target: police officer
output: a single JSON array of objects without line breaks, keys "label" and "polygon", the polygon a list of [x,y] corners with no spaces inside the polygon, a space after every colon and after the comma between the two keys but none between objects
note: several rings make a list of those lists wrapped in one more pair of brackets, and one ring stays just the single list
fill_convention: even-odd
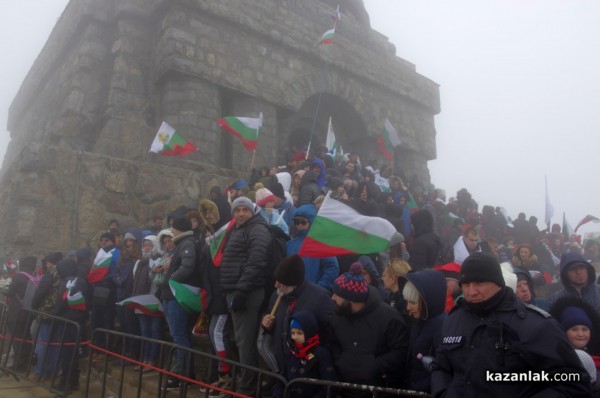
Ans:
[{"label": "police officer", "polygon": [[557,322],[545,312],[521,302],[510,288],[506,287],[498,260],[493,255],[481,252],[470,255],[462,264],[460,280],[464,298],[450,313],[443,327],[441,348],[438,352],[432,376],[432,397],[509,397],[554,396],[587,397],[591,395],[589,379],[575,353]]}]

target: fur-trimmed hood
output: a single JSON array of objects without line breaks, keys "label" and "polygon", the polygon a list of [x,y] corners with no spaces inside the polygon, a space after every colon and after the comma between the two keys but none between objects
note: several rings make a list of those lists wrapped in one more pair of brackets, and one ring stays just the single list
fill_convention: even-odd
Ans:
[{"label": "fur-trimmed hood", "polygon": [[[208,227],[212,229],[212,225],[216,225],[220,220],[220,213],[218,207],[214,201],[207,199],[202,199],[199,203],[199,211],[202,218],[204,222]],[[212,224],[207,220],[212,217]]]},{"label": "fur-trimmed hood", "polygon": [[163,236],[169,236],[173,238],[173,236],[172,232],[170,228],[165,229],[161,230],[157,236],[157,246],[159,251],[163,253],[167,251],[165,247],[161,244],[161,240]]}]

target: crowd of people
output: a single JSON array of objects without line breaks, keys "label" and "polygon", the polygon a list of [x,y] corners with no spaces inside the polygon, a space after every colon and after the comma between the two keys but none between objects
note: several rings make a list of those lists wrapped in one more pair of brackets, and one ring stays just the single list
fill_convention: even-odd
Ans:
[{"label": "crowd of people", "polygon": [[[115,322],[123,333],[158,339],[170,339],[182,347],[193,347],[192,330],[199,316],[177,298],[172,287],[174,282],[206,290],[207,302],[201,313],[215,354],[257,368],[263,355],[267,367],[289,379],[304,377],[424,391],[436,397],[476,396],[531,396],[551,391],[557,396],[581,397],[597,394],[596,367],[600,367],[600,287],[595,276],[600,257],[598,242],[588,241],[583,248],[577,236],[563,236],[558,225],[540,232],[535,218],[521,213],[513,222],[502,208],[486,205],[481,210],[466,188],[451,197],[414,177],[393,174],[391,166],[362,163],[357,153],[334,157],[322,148],[306,160],[302,153],[289,154],[287,165],[254,169],[248,178],[233,181],[226,187],[213,187],[197,204],[178,207],[166,216],[156,215],[148,226],[131,226],[123,235],[116,218],[87,246],[65,254],[58,252],[47,254],[36,268],[37,258],[25,255],[9,271],[12,281],[4,291],[9,303],[24,303],[31,294],[31,308],[76,321],[84,332],[100,328],[115,330]],[[363,215],[387,219],[406,239],[383,253],[365,253],[315,258],[298,255],[324,200],[338,200]],[[234,383],[228,363],[220,361],[214,386],[248,395],[256,395],[257,373],[242,370]],[[152,316],[115,304],[140,294],[158,297],[165,316]],[[143,350],[129,339],[125,354],[149,366],[158,364],[158,346],[148,343]],[[30,378],[40,380],[59,363],[52,353],[29,347],[38,360]],[[551,380],[538,383],[509,383],[498,381],[497,375],[547,371]],[[196,377],[183,349],[176,352],[174,373]],[[324,392],[319,386],[298,384],[292,388],[292,397],[314,397]],[[78,387],[78,369],[60,381],[64,388]],[[12,326],[15,333],[28,334],[29,327],[13,317]],[[39,325],[38,341],[49,341],[48,324]],[[272,396],[283,397],[284,384],[274,383]],[[180,378],[169,378],[167,388],[180,388]],[[276,245],[282,245],[285,255],[275,256]],[[102,335],[94,343],[103,347]],[[568,373],[573,379],[558,379]],[[213,240],[219,235],[218,248]]]}]

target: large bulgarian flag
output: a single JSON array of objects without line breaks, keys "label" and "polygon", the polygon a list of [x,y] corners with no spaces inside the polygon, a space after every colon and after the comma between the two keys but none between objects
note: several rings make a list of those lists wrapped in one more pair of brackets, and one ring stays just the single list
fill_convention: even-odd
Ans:
[{"label": "large bulgarian flag", "polygon": [[88,274],[87,279],[90,284],[94,284],[104,279],[108,275],[112,261],[113,255],[115,249],[114,248],[108,252],[107,252],[102,249],[99,250]]},{"label": "large bulgarian flag", "polygon": [[233,228],[235,224],[235,220],[232,219],[229,223],[224,225],[211,236],[206,238],[206,242],[209,247],[211,256],[213,263],[216,267],[220,267],[222,262],[223,251],[229,231]]},{"label": "large bulgarian flag", "polygon": [[170,287],[173,294],[178,303],[185,309],[190,312],[202,312],[203,308],[201,293],[201,289],[200,288],[178,282],[170,278],[169,283]]},{"label": "large bulgarian flag", "polygon": [[152,144],[150,150],[150,152],[158,153],[164,156],[181,156],[197,150],[197,147],[185,139],[171,126],[167,123],[163,122],[160,127]]},{"label": "large bulgarian flag", "polygon": [[333,39],[335,32],[335,27],[333,28],[328,30],[324,33],[320,39],[319,44],[331,44],[333,43]]},{"label": "large bulgarian flag", "polygon": [[299,256],[314,257],[328,257],[349,254],[367,254],[385,251],[388,247],[402,241],[402,236],[389,221],[382,218],[365,216],[348,206],[332,198],[328,195],[324,201],[299,251]]},{"label": "large bulgarian flag", "polygon": [[245,148],[250,151],[255,150],[257,143],[258,135],[263,122],[263,115],[261,112],[258,118],[238,117],[232,116],[220,118],[217,122],[220,127],[231,133],[241,139]]},{"label": "large bulgarian flag", "polygon": [[384,123],[384,128],[381,133],[377,137],[377,141],[379,150],[383,154],[386,159],[391,160],[393,159],[394,148],[401,144],[398,134],[396,130],[387,117]]},{"label": "large bulgarian flag", "polygon": [[140,295],[131,297],[116,303],[116,305],[120,305],[132,310],[136,310],[146,315],[155,316],[163,316],[164,313],[162,305],[159,300],[155,295],[151,294],[144,295]]}]

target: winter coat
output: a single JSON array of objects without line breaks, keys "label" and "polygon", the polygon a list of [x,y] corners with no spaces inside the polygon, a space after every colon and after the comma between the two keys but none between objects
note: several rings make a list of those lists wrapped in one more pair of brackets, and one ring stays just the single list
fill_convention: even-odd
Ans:
[{"label": "winter coat", "polygon": [[381,386],[397,387],[405,372],[405,365],[408,346],[408,329],[401,319],[397,311],[381,301],[379,293],[374,287],[369,286],[368,298],[365,307],[358,312],[350,315],[335,315],[332,319],[332,334],[329,346],[332,352],[337,372],[341,380],[347,382]]},{"label": "winter coat", "polygon": [[326,185],[326,167],[323,161],[322,160],[317,158],[312,163],[311,168],[315,166],[317,166],[320,168],[320,172],[317,178],[316,182],[319,189],[323,189]]},{"label": "winter coat", "polygon": [[312,204],[317,197],[322,194],[317,184],[317,177],[314,172],[310,171],[306,171],[302,177],[300,185],[300,191],[298,196],[298,200],[296,204],[297,207],[307,204]]},{"label": "winter coat", "polygon": [[[575,253],[566,253],[561,257],[560,270],[560,278],[564,288],[550,296],[549,300],[553,303],[562,297],[569,296],[577,297],[582,299],[595,308],[598,313],[600,313],[600,286],[596,284],[596,275],[595,270],[592,265],[587,262],[582,256]],[[573,262],[580,262],[585,263],[588,271],[588,285],[582,288],[580,293],[568,282],[567,269]]]},{"label": "winter coat", "polygon": [[[295,344],[292,339],[288,339],[287,344],[287,353],[285,365],[282,374],[289,381],[299,378],[310,378],[320,380],[334,381],[337,380],[331,354],[327,349],[320,345],[318,345],[308,350],[305,356],[294,355],[293,351],[298,352],[295,348]],[[320,338],[315,318],[308,311],[300,311],[290,318],[296,319],[302,326],[305,337],[305,346],[311,342],[311,339]],[[326,396],[324,387],[313,385],[300,383],[292,386],[289,390],[289,397],[301,398],[324,397]],[[273,398],[279,398],[283,397],[284,385],[278,382],[273,390]]]},{"label": "winter coat", "polygon": [[173,240],[176,245],[172,255],[170,265],[164,280],[160,288],[160,296],[162,300],[170,300],[174,299],[171,289],[168,283],[170,279],[182,283],[197,287],[201,286],[201,276],[197,264],[201,261],[198,257],[199,253],[197,251],[196,243],[194,239],[192,231],[187,231],[176,237]]},{"label": "winter coat", "polygon": [[259,213],[265,220],[268,224],[276,226],[280,228],[285,234],[289,235],[289,227],[285,220],[285,215],[279,220],[280,216],[280,212],[276,209],[270,209],[272,210],[261,208],[257,206]]},{"label": "winter coat", "polygon": [[441,343],[441,335],[443,323],[446,319],[445,306],[446,280],[441,272],[430,270],[425,270],[415,273],[408,273],[404,277],[415,285],[424,304],[421,319],[413,321],[410,330],[409,357],[410,375],[410,388],[418,391],[431,392],[431,374],[417,357],[418,354],[435,357]]},{"label": "winter coat", "polygon": [[203,261],[201,264],[201,270],[203,283],[203,287],[207,290],[207,306],[205,310],[206,314],[211,315],[219,315],[228,314],[227,303],[221,285],[221,267],[215,266],[210,255],[210,247],[206,244],[203,248],[204,253],[204,257],[208,261]]},{"label": "winter coat", "polygon": [[[289,326],[293,313],[300,311],[307,311],[312,313],[318,322],[318,326],[319,334],[323,343],[328,335],[331,321],[334,311],[334,305],[330,295],[325,289],[311,282],[305,281],[294,289],[291,293],[283,296],[279,306],[275,314],[275,323],[272,329],[268,332],[272,337],[271,344],[279,369],[284,369],[288,353],[287,341],[290,337],[289,332]],[[277,292],[274,292],[271,296],[267,310],[272,309],[277,298]]]},{"label": "winter coat", "polygon": [[430,212],[426,210],[420,210],[412,215],[411,219],[414,231],[414,240],[412,246],[409,250],[410,254],[410,258],[409,263],[414,271],[429,268],[433,268],[440,256],[442,245],[440,238],[433,232],[433,218]]},{"label": "winter coat", "polygon": [[517,280],[519,277],[519,275],[523,275],[526,279],[530,291],[531,297],[530,302],[524,304],[530,304],[535,306],[545,311],[549,311],[550,305],[551,307],[551,302],[543,298],[537,298],[536,295],[534,281],[529,272],[525,270],[517,268],[514,268],[514,272],[517,276]]},{"label": "winter coat", "polygon": [[260,214],[256,214],[240,226],[236,225],[230,232],[223,251],[221,270],[221,286],[225,293],[239,290],[247,293],[255,290],[264,288],[265,280],[264,274],[267,264],[267,257],[272,237],[267,223]]},{"label": "winter coat", "polygon": [[[63,259],[57,263],[57,274],[60,279],[59,285],[56,294],[56,300],[55,315],[70,320],[81,323],[85,322],[88,316],[89,303],[91,299],[88,285],[85,279],[77,276],[77,263],[69,259]],[[69,308],[67,297],[68,294],[74,295],[79,292],[82,294],[85,300],[86,306],[86,310],[81,310]],[[68,286],[69,284],[74,284],[69,290]]]},{"label": "winter coat", "polygon": [[[306,257],[302,257],[304,263],[305,275],[305,279],[321,286],[331,292],[333,289],[333,284],[335,280],[339,275],[339,265],[336,257],[326,257],[320,258]],[[286,255],[298,254],[301,247],[306,237],[308,230],[296,230],[296,237],[290,240],[286,244]],[[294,212],[293,217],[301,216],[307,218],[311,225],[318,211],[314,205],[310,204],[296,208]]]},{"label": "winter coat", "polygon": [[579,308],[584,312],[591,322],[590,335],[590,340],[585,348],[585,351],[592,356],[600,356],[600,315],[592,306],[576,297],[564,296],[551,305],[549,312],[559,323],[562,321],[563,312],[570,307],[575,307]]},{"label": "winter coat", "polygon": [[[511,289],[504,288],[489,301],[499,300],[487,312],[475,313],[465,300],[460,301],[449,315],[444,325],[442,335],[442,344],[436,359],[437,364],[432,374],[432,397],[463,398],[488,396],[493,397],[552,397],[556,396],[575,397],[590,397],[589,377],[583,369],[578,357],[570,345],[557,322],[546,313],[532,306],[527,306],[516,298]],[[555,373],[580,373],[580,381],[575,382],[541,383],[524,383],[492,382],[486,381],[486,372],[530,372],[548,372],[551,379]]]},{"label": "winter coat", "polygon": [[380,274],[374,262],[370,257],[365,255],[361,255],[358,260],[362,265],[364,270],[368,273],[371,278],[371,285],[375,287],[378,291],[382,300],[385,300],[389,293],[383,286],[381,279]]},{"label": "winter coat", "polygon": [[32,309],[49,314],[54,314],[56,306],[56,294],[60,283],[60,279],[55,265],[54,265],[46,269],[34,294],[32,300]]},{"label": "winter coat", "polygon": [[114,284],[116,287],[116,300],[117,302],[125,299],[131,296],[131,292],[133,287],[133,271],[135,264],[139,261],[137,256],[130,254],[127,249],[121,250],[118,265],[111,276]]}]

